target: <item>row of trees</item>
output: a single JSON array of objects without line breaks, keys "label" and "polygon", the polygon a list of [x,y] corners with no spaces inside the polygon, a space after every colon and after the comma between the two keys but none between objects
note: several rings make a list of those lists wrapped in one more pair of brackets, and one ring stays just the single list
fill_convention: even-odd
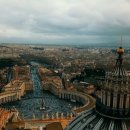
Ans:
[{"label": "row of trees", "polygon": [[102,68],[97,68],[85,67],[83,71],[82,71],[80,75],[77,75],[70,80],[72,82],[74,82],[76,79],[79,83],[81,81],[85,81],[89,82],[89,80],[93,80],[94,81],[90,81],[94,83],[96,79],[100,78],[101,77],[105,77],[105,70]]}]

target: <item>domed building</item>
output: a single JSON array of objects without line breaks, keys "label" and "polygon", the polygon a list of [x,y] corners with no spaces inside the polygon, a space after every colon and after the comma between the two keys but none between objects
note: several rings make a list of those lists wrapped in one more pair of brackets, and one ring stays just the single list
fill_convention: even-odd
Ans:
[{"label": "domed building", "polygon": [[130,78],[127,72],[123,67],[122,62],[123,64],[123,59],[124,49],[121,47],[120,46],[117,50],[118,58],[116,59],[116,63],[114,68],[112,72],[111,73],[107,73],[104,80],[100,82],[101,90],[101,95],[97,97],[96,102],[96,107],[85,111],[79,115],[72,121],[70,123],[66,128],[65,130],[130,130]]}]

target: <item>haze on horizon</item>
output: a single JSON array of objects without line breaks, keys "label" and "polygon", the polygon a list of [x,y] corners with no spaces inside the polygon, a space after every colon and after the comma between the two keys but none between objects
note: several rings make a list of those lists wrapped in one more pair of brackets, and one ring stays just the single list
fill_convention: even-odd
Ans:
[{"label": "haze on horizon", "polygon": [[0,0],[0,42],[29,43],[43,43],[47,44],[52,43],[64,44],[66,43],[75,44],[102,43],[119,43],[121,34],[125,38],[124,42],[128,45],[130,42],[130,16],[129,18],[130,10],[130,0],[89,0],[43,0]]}]

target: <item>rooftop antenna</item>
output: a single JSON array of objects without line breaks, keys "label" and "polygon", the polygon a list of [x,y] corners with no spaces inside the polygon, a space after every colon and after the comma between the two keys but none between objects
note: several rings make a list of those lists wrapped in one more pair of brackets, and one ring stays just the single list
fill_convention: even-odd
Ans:
[{"label": "rooftop antenna", "polygon": [[122,35],[121,37],[121,45],[120,45],[122,48],[122,43],[123,43],[122,39]]},{"label": "rooftop antenna", "polygon": [[121,36],[120,47],[123,47],[124,43],[124,38],[122,36],[121,34]]}]

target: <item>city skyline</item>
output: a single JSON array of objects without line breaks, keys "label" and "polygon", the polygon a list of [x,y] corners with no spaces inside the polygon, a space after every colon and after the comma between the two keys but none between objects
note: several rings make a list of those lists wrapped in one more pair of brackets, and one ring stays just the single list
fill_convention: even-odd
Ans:
[{"label": "city skyline", "polygon": [[0,19],[1,17],[0,26],[1,30],[0,31],[0,43],[32,43],[55,44],[100,44],[109,43],[113,44],[114,43],[119,45],[120,41],[121,34],[124,38],[125,45],[128,45],[130,38],[129,39],[130,31],[130,21],[129,17],[130,9],[130,0],[118,0],[113,1],[101,0],[94,1],[84,0],[83,1],[77,0],[61,0],[63,1],[57,0],[55,2],[48,0],[38,0],[36,1],[32,0],[26,1],[8,0],[4,1],[0,0]]}]

